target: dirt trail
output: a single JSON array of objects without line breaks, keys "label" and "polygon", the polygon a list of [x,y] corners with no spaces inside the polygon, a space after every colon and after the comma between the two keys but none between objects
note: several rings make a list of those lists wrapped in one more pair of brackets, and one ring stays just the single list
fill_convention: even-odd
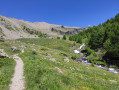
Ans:
[{"label": "dirt trail", "polygon": [[23,77],[24,69],[24,64],[22,60],[18,55],[14,55],[13,58],[16,62],[15,71],[14,75],[12,79],[12,83],[10,85],[10,90],[24,90],[24,75]]}]

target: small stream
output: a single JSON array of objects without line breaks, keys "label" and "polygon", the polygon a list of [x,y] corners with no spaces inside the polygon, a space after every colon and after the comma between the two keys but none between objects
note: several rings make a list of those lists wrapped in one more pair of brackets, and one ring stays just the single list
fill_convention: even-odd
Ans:
[{"label": "small stream", "polygon": [[[83,44],[77,49],[72,50],[74,51],[74,53],[83,55],[82,56],[82,57],[74,60],[75,62],[84,63],[88,65],[92,64],[87,60],[86,55],[87,54],[81,53],[81,49],[86,46],[85,45],[85,44]],[[112,67],[107,67],[103,65],[100,65],[94,64],[95,66],[108,71],[115,73],[119,73],[119,69],[111,68]]]}]

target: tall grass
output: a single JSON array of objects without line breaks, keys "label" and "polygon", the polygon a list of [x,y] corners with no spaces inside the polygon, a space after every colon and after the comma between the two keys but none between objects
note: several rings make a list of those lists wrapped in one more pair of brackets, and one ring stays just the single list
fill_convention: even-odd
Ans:
[{"label": "tall grass", "polygon": [[71,47],[72,47],[73,43],[74,42],[62,40],[54,39],[43,38],[39,38],[37,39],[17,39],[19,40],[26,43],[34,44],[44,46],[50,48],[59,50],[67,52],[69,52]]},{"label": "tall grass", "polygon": [[[23,59],[25,67],[25,73],[26,86],[26,90],[118,90],[119,82],[119,75],[111,72],[109,72],[99,68],[86,65],[79,63],[73,62],[71,58],[71,56],[73,53],[73,51],[71,51],[73,47],[69,45],[72,45],[72,43],[67,41],[62,40],[42,39],[22,39],[21,41],[25,42],[24,40],[28,40],[26,42],[29,43],[36,44],[34,45],[30,45],[25,49],[25,53],[24,54],[20,54],[20,57]],[[41,54],[43,53],[48,53],[52,55],[52,58],[54,58],[57,60],[54,62],[49,60],[51,58]],[[61,55],[61,53],[65,53],[66,54],[70,61],[69,63],[63,61],[64,55]],[[32,54],[32,50],[35,49],[37,53],[36,55]],[[64,48],[64,51],[62,48],[58,49],[56,48],[61,46],[65,47]],[[44,48],[46,48],[46,50],[43,50],[39,49],[39,47]],[[111,82],[111,80],[114,81],[116,82]]]},{"label": "tall grass", "polygon": [[9,85],[11,81],[12,76],[14,72],[15,61],[11,59],[5,58],[0,58],[0,90],[9,90]]}]

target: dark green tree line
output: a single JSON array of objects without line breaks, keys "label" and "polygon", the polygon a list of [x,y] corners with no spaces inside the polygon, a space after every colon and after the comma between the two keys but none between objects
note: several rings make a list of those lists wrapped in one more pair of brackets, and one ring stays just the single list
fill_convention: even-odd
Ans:
[{"label": "dark green tree line", "polygon": [[[114,17],[116,18],[111,18],[109,21],[109,19],[105,22],[102,24],[97,25],[99,26],[94,26],[87,30],[83,31],[76,35],[72,36],[69,37],[69,40],[78,42],[79,43],[85,42],[89,48],[93,49],[94,50],[98,50],[96,49],[102,48],[106,51],[105,56],[104,54],[103,58],[107,63],[111,64],[115,64],[119,66],[119,14],[118,14]],[[86,43],[85,41],[86,38]]]}]

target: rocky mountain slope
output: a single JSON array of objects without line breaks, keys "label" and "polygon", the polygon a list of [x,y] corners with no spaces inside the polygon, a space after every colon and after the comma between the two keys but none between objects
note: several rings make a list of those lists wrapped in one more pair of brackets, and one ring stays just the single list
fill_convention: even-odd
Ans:
[{"label": "rocky mountain slope", "polygon": [[[42,33],[47,34],[49,36],[61,36],[65,34],[66,35],[72,35],[76,34],[85,29],[87,29],[87,28],[71,27],[63,26],[61,25],[49,24],[45,22],[36,22],[34,23],[22,20],[18,20],[14,18],[8,18],[4,16],[0,15],[0,37],[7,39],[11,39],[24,38],[36,38],[38,37],[36,33],[36,32],[39,33],[39,32]],[[35,34],[32,33],[35,32]]]}]

